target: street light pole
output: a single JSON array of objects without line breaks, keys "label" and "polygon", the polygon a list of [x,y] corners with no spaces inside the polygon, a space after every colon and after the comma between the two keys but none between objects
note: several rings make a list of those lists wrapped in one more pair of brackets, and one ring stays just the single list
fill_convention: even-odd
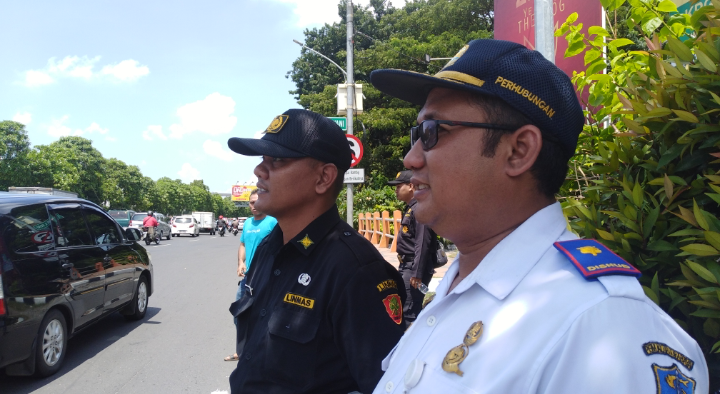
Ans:
[{"label": "street light pole", "polygon": [[[353,67],[354,63],[353,55],[354,49],[353,41],[354,27],[352,1],[347,0],[346,14],[347,36],[347,66],[346,81],[347,91],[347,109],[346,113],[347,121],[347,134],[353,135],[353,118],[355,106],[354,103],[355,98],[354,85],[354,71]],[[347,223],[353,226],[353,195],[353,183],[347,183]],[[344,176],[344,174],[338,174],[338,176]]]}]

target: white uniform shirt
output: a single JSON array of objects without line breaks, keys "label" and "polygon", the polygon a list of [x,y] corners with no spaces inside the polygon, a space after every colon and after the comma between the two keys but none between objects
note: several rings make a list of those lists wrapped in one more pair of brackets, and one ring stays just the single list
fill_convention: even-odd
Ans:
[{"label": "white uniform shirt", "polygon": [[[695,393],[707,393],[709,389],[707,364],[697,343],[662,310],[646,297],[637,279],[630,276],[611,275],[589,280],[585,279],[566,257],[553,247],[554,242],[578,238],[567,229],[560,205],[556,203],[536,213],[497,245],[472,272],[448,294],[449,287],[458,272],[458,262],[454,261],[438,286],[435,299],[424,309],[383,363],[384,375],[373,393],[554,393],[605,393],[652,394],[660,392],[658,386],[689,384],[687,377],[695,381]],[[476,321],[483,321],[484,332],[478,341],[469,347],[469,353],[458,368],[465,373],[463,377],[442,370],[442,362],[449,350],[461,344],[468,329]],[[653,351],[646,355],[643,345],[654,342],[665,345],[648,345]]]}]

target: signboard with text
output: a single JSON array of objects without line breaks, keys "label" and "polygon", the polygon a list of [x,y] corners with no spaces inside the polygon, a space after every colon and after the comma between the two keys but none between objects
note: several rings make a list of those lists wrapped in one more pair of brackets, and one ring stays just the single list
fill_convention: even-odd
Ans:
[{"label": "signboard with text", "polygon": [[253,190],[257,188],[256,186],[252,185],[236,185],[232,187],[232,192],[231,201],[236,202],[245,202],[249,201],[250,194]]},{"label": "signboard with text", "polygon": [[344,117],[329,117],[329,119],[333,121],[344,131],[348,130],[347,129],[347,119]]},{"label": "signboard with text", "polygon": [[[494,0],[494,38],[519,43],[531,49],[535,49],[534,22],[534,0]],[[553,7],[554,29],[559,28],[566,20],[568,16],[574,12],[578,12],[578,19],[576,23],[582,23],[585,34],[589,26],[603,26],[603,10],[599,0],[553,0]],[[572,78],[573,71],[581,71],[585,69],[583,53],[570,58],[565,58],[564,54],[568,46],[567,40],[563,37],[555,37],[555,64]]]},{"label": "signboard with text", "polygon": [[347,170],[344,176],[344,183],[364,183],[365,181],[364,169],[360,168],[352,168]]}]

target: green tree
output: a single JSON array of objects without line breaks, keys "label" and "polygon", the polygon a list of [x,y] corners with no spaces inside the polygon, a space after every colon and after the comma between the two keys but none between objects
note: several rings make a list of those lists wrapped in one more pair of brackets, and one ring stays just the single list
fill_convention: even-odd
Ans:
[{"label": "green tree", "polygon": [[0,124],[0,190],[6,190],[11,186],[29,186],[25,183],[29,182],[27,169],[28,163],[28,155],[30,151],[30,143],[27,132],[24,125],[20,123],[12,121],[2,121]]},{"label": "green tree", "polygon": [[142,196],[146,191],[147,184],[142,174],[137,166],[129,166],[120,160],[113,158],[106,160],[103,182],[103,194],[109,205],[109,209],[128,209],[139,210],[143,204],[142,200]]},{"label": "green tree", "polygon": [[[720,22],[720,2],[701,8],[692,15],[678,14],[674,3],[669,0],[630,0],[628,6],[631,10],[627,23],[646,43],[649,51],[627,50],[635,42],[626,38],[613,38],[612,34],[599,26],[590,27],[586,36],[574,22],[577,15],[572,15],[556,34],[564,34],[569,42],[568,55],[588,48],[585,56],[586,70],[572,78],[579,90],[589,90],[590,121],[580,138],[578,153],[571,167],[571,181],[565,185],[566,194],[572,196],[563,204],[574,231],[586,237],[596,237],[644,273],[640,280],[647,295],[667,312],[697,340],[706,355],[715,387],[720,387],[720,270],[720,160],[720,96],[716,95],[720,57],[720,32],[716,27]],[[601,0],[608,11],[624,5],[624,1]]]}]

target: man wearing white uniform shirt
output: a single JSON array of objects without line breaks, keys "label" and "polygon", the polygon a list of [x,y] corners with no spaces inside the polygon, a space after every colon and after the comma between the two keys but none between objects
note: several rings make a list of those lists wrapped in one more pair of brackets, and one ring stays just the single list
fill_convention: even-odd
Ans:
[{"label": "man wearing white uniform shirt", "polygon": [[374,393],[406,393],[708,393],[707,364],[697,343],[645,295],[636,277],[640,272],[594,240],[580,240],[572,233],[554,196],[564,181],[584,120],[573,86],[565,74],[539,54],[520,45],[498,40],[475,40],[463,49],[435,76],[397,70],[375,70],[370,81],[381,91],[422,106],[416,127],[411,130],[411,149],[403,161],[406,168],[412,169],[416,218],[456,244],[460,253],[437,288],[437,294],[383,362],[384,375]]}]

